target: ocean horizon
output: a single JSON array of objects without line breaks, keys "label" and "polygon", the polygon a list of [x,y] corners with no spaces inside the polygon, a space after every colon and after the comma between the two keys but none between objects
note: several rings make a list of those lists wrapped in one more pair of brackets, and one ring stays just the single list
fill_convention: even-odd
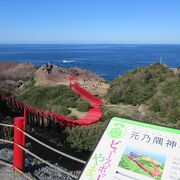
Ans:
[{"label": "ocean horizon", "polygon": [[78,67],[92,71],[109,81],[113,80],[117,77],[122,75],[126,72],[134,69],[138,67],[147,66],[154,63],[160,62],[160,61],[170,67],[176,67],[180,66],[180,44],[0,44],[0,62],[5,61],[30,62],[34,63],[38,67],[49,62],[61,67],[69,68],[74,67]]}]

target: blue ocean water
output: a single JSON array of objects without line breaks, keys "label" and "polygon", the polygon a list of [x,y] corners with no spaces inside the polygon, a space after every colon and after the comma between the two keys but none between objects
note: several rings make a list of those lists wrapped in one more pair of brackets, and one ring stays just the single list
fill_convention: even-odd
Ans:
[{"label": "blue ocean water", "polygon": [[59,66],[68,68],[76,66],[90,70],[101,76],[107,80],[112,80],[116,77],[123,74],[127,71],[131,70],[140,66],[146,66],[153,63],[159,62],[161,56],[164,63],[171,67],[175,67],[180,66],[180,45],[146,45],[116,44],[97,44],[67,45],[47,44],[49,45],[35,45],[0,45],[0,61],[8,61],[27,62],[31,62],[37,66],[41,66],[42,64],[53,63]]}]

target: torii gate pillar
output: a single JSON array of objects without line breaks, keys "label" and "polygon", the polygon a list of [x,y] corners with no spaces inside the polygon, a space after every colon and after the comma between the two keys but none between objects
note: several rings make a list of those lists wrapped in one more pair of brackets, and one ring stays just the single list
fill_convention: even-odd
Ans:
[{"label": "torii gate pillar", "polygon": [[70,82],[69,86],[72,87],[74,85],[78,85],[78,77],[76,76],[72,76],[70,77],[69,78]]},{"label": "torii gate pillar", "polygon": [[[24,150],[17,145],[19,145],[23,147],[25,147],[26,143],[25,145],[25,134],[17,129],[18,128],[14,127],[14,154],[13,163],[13,167],[18,169],[22,171],[24,170],[25,154]],[[15,117],[14,120],[14,126],[16,126],[20,129],[24,131],[26,130],[26,111],[24,111],[24,117]]]}]

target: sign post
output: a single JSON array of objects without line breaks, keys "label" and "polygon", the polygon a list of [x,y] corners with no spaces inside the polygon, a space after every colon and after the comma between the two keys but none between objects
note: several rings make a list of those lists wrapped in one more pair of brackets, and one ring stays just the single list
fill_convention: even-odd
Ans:
[{"label": "sign post", "polygon": [[100,141],[92,155],[83,172],[79,180],[180,180],[180,130],[169,128],[137,121],[130,120],[119,118],[113,118],[110,122],[103,135]]}]

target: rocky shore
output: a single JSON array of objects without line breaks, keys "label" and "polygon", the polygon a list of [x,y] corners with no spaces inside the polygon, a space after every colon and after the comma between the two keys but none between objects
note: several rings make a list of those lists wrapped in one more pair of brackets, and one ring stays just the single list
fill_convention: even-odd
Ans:
[{"label": "rocky shore", "polygon": [[9,85],[14,87],[18,87],[22,85],[25,82],[31,79],[34,75],[34,72],[35,74],[37,68],[31,63],[18,63],[13,61],[11,62],[0,62],[0,83],[3,85]]},{"label": "rocky shore", "polygon": [[27,82],[32,81],[35,83],[35,86],[46,86],[69,85],[69,77],[72,76],[77,76],[80,84],[86,88],[91,92],[96,95],[97,94],[103,96],[107,91],[108,86],[109,88],[109,84],[105,82],[105,80],[96,74],[88,70],[79,68],[80,67],[69,68],[65,68],[59,67],[53,64],[49,64],[43,65],[39,68],[34,65],[31,63],[23,62],[25,63],[20,63],[12,61],[10,62],[6,61],[8,62],[0,62],[0,85],[5,86],[9,86],[13,88],[16,88],[23,87]]},{"label": "rocky shore", "polygon": [[94,73],[87,70],[76,67],[72,68],[64,68],[51,64],[47,64],[42,66],[38,68],[34,65],[32,63],[28,63],[26,62],[20,63],[13,61],[5,62],[0,62],[0,82],[8,83],[13,85],[19,81],[23,82],[29,80],[34,77],[37,84],[38,85],[43,85],[52,84],[50,85],[56,84],[68,79],[69,76],[78,76],[80,80],[86,81],[87,80],[91,80],[98,81],[103,80],[103,79]]}]

